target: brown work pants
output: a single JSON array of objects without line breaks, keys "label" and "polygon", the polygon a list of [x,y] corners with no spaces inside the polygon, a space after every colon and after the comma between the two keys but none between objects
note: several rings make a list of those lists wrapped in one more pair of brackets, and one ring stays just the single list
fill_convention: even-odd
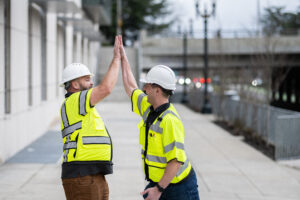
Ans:
[{"label": "brown work pants", "polygon": [[84,177],[68,178],[62,179],[62,181],[66,197],[67,200],[108,200],[109,198],[109,189],[104,175],[100,174],[95,174],[97,175],[82,176]]}]

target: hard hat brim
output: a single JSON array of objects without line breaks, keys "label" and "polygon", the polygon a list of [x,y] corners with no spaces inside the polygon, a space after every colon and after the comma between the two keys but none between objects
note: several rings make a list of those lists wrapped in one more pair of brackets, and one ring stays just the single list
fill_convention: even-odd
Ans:
[{"label": "hard hat brim", "polygon": [[[148,81],[145,78],[142,78],[140,80],[141,83],[145,83],[145,84],[150,83],[150,84],[153,83],[153,82],[150,81]],[[172,87],[172,88],[165,88],[165,89],[167,89],[167,90],[175,91],[176,90],[176,87]],[[161,87],[164,88],[163,86],[161,86],[160,84],[157,84],[160,85]],[[155,82],[154,82],[155,83]]]},{"label": "hard hat brim", "polygon": [[[72,81],[76,79],[81,77],[90,75],[92,77],[95,75],[91,73],[91,74],[84,75],[73,79],[68,81],[67,82]],[[64,87],[64,85],[66,82],[61,82],[59,85],[59,87]]]}]

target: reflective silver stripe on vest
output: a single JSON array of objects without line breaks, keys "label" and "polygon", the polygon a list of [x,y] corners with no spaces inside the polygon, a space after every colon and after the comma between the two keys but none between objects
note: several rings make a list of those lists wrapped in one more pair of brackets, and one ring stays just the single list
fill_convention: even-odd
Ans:
[{"label": "reflective silver stripe on vest", "polygon": [[189,166],[189,160],[187,159],[182,166],[181,166],[176,175],[177,177],[181,175],[184,170]]},{"label": "reflective silver stripe on vest", "polygon": [[[67,156],[69,152],[69,151],[70,150],[66,149],[63,156],[64,158],[64,162],[67,162]],[[69,143],[70,141],[70,136],[72,135],[68,135],[66,140],[65,143]]]},{"label": "reflective silver stripe on vest", "polygon": [[74,132],[74,131],[82,128],[82,121],[79,122],[74,124],[70,126],[66,127],[62,130],[62,136],[63,138],[68,135]]},{"label": "reflective silver stripe on vest", "polygon": [[[158,133],[162,134],[163,132],[163,128],[160,127],[161,121],[157,120],[155,124],[153,124],[150,126],[150,130],[151,130]],[[162,118],[166,115],[170,113],[171,114],[178,118],[180,121],[180,119],[173,111],[167,110],[162,114],[163,115],[159,118]]]},{"label": "reflective silver stripe on vest", "polygon": [[82,143],[85,144],[111,144],[110,138],[109,137],[101,136],[85,136],[87,137],[82,137]]},{"label": "reflective silver stripe on vest", "polygon": [[166,115],[170,113],[171,114],[178,118],[180,121],[180,117],[176,115],[173,111],[169,110],[167,110],[162,114],[161,118],[162,118]]},{"label": "reflective silver stripe on vest", "polygon": [[142,100],[146,95],[143,93],[141,93],[138,97],[137,104],[140,115],[142,116],[141,104]]},{"label": "reflective silver stripe on vest", "polygon": [[88,114],[86,112],[86,98],[88,90],[85,90],[80,93],[79,102],[79,114],[84,116],[84,115]]},{"label": "reflective silver stripe on vest", "polygon": [[64,127],[68,127],[69,125],[68,119],[66,113],[66,109],[65,102],[64,102],[61,109],[61,115]]},{"label": "reflective silver stripe on vest", "polygon": [[162,134],[163,130],[160,126],[160,121],[155,122],[157,123],[151,125],[150,127],[150,131],[151,130],[158,133]]},{"label": "reflective silver stripe on vest", "polygon": [[[150,155],[147,154],[146,157],[146,159],[153,162],[166,163],[167,163],[167,161],[165,157],[154,156]],[[143,156],[145,151],[143,149],[142,148],[141,153]]]},{"label": "reflective silver stripe on vest", "polygon": [[150,112],[150,105],[144,113],[143,113],[142,117],[144,122],[146,122],[148,113]]},{"label": "reflective silver stripe on vest", "polygon": [[63,148],[65,149],[63,150],[72,149],[76,149],[77,147],[77,143],[74,141],[66,143],[65,143]]},{"label": "reflective silver stripe on vest", "polygon": [[164,147],[164,152],[167,153],[172,150],[173,150],[176,145],[176,148],[184,150],[184,144],[183,143],[174,141],[175,142],[173,142],[168,145]]},{"label": "reflective silver stripe on vest", "polygon": [[166,164],[167,162],[166,158],[164,157],[155,156],[149,155],[147,153],[146,158],[149,162],[150,161],[159,163],[163,163]]}]

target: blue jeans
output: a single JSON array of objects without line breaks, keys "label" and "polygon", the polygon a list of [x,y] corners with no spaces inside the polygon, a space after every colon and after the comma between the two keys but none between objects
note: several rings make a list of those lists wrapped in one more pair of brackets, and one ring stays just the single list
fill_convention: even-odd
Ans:
[{"label": "blue jeans", "polygon": [[[196,175],[194,171],[191,171],[192,174],[188,179],[181,183],[177,184],[170,184],[165,190],[162,194],[159,200],[200,200],[199,194],[198,192],[198,188]],[[149,188],[153,187],[157,184],[155,183],[151,182],[146,186],[145,191],[148,187]],[[148,194],[144,195],[144,199],[148,196],[146,195]]]}]

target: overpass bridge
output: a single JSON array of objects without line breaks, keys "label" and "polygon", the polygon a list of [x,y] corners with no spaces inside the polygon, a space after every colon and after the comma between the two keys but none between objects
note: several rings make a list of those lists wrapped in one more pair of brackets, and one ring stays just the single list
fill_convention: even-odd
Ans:
[{"label": "overpass bridge", "polygon": [[[266,38],[262,37],[256,38],[215,38],[209,39],[208,45],[209,53],[209,64],[211,69],[223,67],[247,67],[252,63],[256,56],[264,54],[268,54],[277,56],[281,56],[285,55],[287,65],[295,67],[299,65],[300,58],[296,56],[300,54],[300,36],[289,36],[287,37],[280,37]],[[146,32],[142,32],[141,38],[143,69],[148,69],[155,64],[163,64],[171,66],[176,69],[183,68],[183,38],[163,38],[147,37]],[[203,39],[187,38],[187,56],[188,60],[187,67],[188,69],[195,70],[203,68],[204,47],[204,43]],[[223,57],[226,57],[226,63],[221,63],[217,62]],[[278,66],[281,63],[274,63],[274,66]]]},{"label": "overpass bridge", "polygon": [[[208,40],[209,64],[209,76],[216,82],[222,82],[227,84],[236,85],[251,84],[251,81],[258,78],[262,80],[265,86],[271,88],[272,97],[271,102],[272,105],[294,110],[300,111],[300,80],[296,77],[300,77],[300,36],[278,36],[270,38],[263,37],[239,38],[212,38]],[[146,32],[142,32],[140,39],[140,49],[139,53],[140,61],[140,70],[144,72],[148,71],[151,67],[157,64],[162,64],[167,65],[173,68],[178,76],[184,76],[184,66],[183,62],[185,55],[187,60],[186,69],[186,74],[191,80],[202,77],[204,65],[204,43],[203,39],[187,38],[187,51],[184,55],[183,38],[168,37],[164,38],[149,37]]]}]

